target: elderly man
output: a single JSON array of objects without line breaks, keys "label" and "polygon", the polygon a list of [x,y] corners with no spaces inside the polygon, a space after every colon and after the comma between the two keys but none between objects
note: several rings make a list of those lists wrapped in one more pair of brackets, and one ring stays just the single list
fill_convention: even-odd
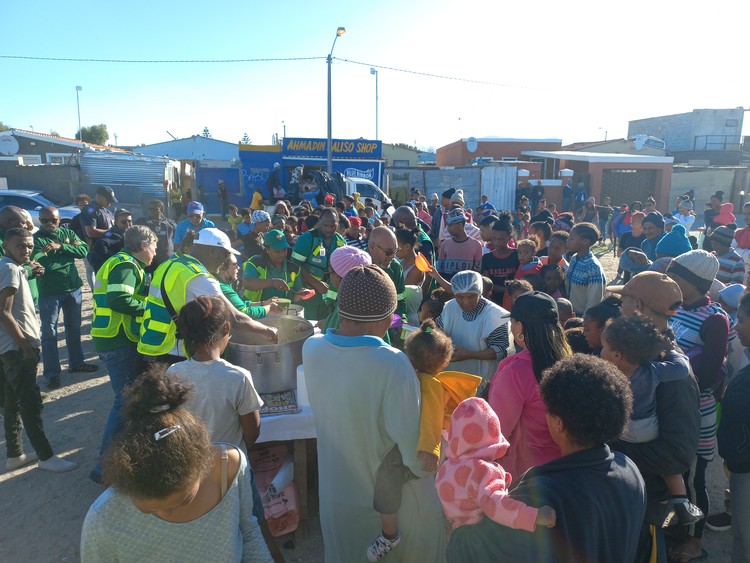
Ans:
[{"label": "elderly man", "polygon": [[186,234],[191,230],[197,234],[201,229],[208,228],[215,228],[216,226],[212,221],[206,218],[203,204],[198,201],[192,201],[187,204],[186,211],[188,218],[177,224],[174,237],[174,244],[179,245]]},{"label": "elderly man", "polygon": [[[389,328],[397,303],[396,291],[388,275],[376,266],[355,266],[344,277],[337,294],[341,328],[308,339],[303,348],[303,359],[316,426],[319,468],[320,519],[328,562],[365,561],[365,549],[381,525],[380,516],[373,508],[375,474],[386,452],[398,445],[404,464],[418,477],[402,486],[402,504],[399,512],[400,544],[389,553],[388,560],[394,562],[428,561],[438,563],[444,560],[445,538],[442,522],[443,518],[432,475],[424,473],[417,457],[421,397],[418,382],[408,358],[401,352],[387,346],[381,337]],[[348,366],[346,377],[342,377],[342,366]]]},{"label": "elderly man", "polygon": [[[397,304],[396,313],[401,316],[403,322],[407,324],[406,311],[406,292],[403,272],[403,268],[398,260],[394,260],[397,246],[398,245],[396,237],[390,229],[386,227],[376,227],[372,232],[368,240],[368,250],[374,264],[383,269],[389,276],[393,282],[397,292],[398,306]],[[416,318],[413,322],[417,322]]]},{"label": "elderly man", "polygon": [[198,295],[215,296],[224,299],[230,312],[229,321],[233,332],[246,331],[259,333],[273,343],[276,339],[276,330],[256,322],[236,309],[224,296],[218,281],[209,274],[215,274],[230,254],[239,254],[232,246],[226,234],[215,228],[205,228],[198,232],[190,255],[185,254],[163,263],[155,272],[150,287],[140,332],[140,340],[137,347],[139,353],[146,357],[146,361],[162,361],[172,364],[186,357],[182,342],[178,337],[174,320],[185,303],[194,300]]},{"label": "elderly man", "polygon": [[[670,506],[666,502],[670,496],[661,475],[682,474],[689,470],[695,459],[700,429],[699,388],[692,373],[689,377],[660,383],[656,391],[657,413],[659,421],[659,437],[643,444],[619,441],[613,445],[613,449],[623,452],[635,462],[645,480],[649,508],[643,528],[650,527],[656,538],[658,551],[665,561],[666,555],[661,527]],[[620,296],[622,300],[622,312],[623,316],[643,315],[649,318],[661,332],[673,339],[668,320],[682,304],[683,298],[679,285],[666,274],[649,271],[635,275],[623,286],[609,286],[607,290]],[[639,554],[647,554],[650,549],[650,535],[644,534],[645,540],[639,546]]]},{"label": "elderly man", "polygon": [[87,245],[71,230],[59,227],[60,217],[57,207],[47,206],[39,211],[40,230],[34,235],[34,251],[46,272],[37,279],[39,294],[39,311],[41,320],[43,372],[48,389],[56,389],[60,387],[61,369],[58,352],[57,331],[59,316],[62,310],[63,316],[70,371],[89,373],[97,371],[98,366],[85,363],[81,343],[81,318],[82,296],[81,288],[83,283],[78,274],[76,260],[85,258],[87,253]]}]

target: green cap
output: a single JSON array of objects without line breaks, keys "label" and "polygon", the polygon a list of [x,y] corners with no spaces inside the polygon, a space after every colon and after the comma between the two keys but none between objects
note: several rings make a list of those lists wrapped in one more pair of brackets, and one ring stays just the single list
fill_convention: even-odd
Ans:
[{"label": "green cap", "polygon": [[291,248],[284,233],[280,230],[274,229],[267,232],[264,236],[264,242],[265,246],[275,250],[287,249]]}]

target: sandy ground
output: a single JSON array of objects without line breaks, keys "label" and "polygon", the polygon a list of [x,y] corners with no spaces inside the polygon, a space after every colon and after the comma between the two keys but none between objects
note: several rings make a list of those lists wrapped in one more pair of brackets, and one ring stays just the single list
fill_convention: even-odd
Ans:
[{"label": "sandy ground", "polygon": [[[89,506],[103,490],[86,477],[95,462],[103,426],[111,404],[112,394],[104,368],[93,374],[67,374],[67,357],[61,323],[60,350],[63,363],[63,387],[47,394],[43,414],[46,433],[56,453],[79,463],[79,469],[65,474],[53,474],[38,470],[35,465],[13,472],[0,473],[0,513],[2,517],[0,528],[0,563],[79,561],[79,541],[82,524]],[[293,534],[278,539],[288,561],[318,562],[323,560],[323,551],[317,514],[314,505],[311,509],[310,536],[306,541],[295,541]],[[707,561],[721,562],[730,560],[732,532],[716,533],[706,529],[702,546],[709,554]],[[727,485],[718,457],[708,467],[709,492],[714,508],[722,507],[723,490]],[[100,363],[88,335],[91,318],[91,294],[84,284],[83,332],[86,361]],[[610,279],[614,277],[615,264],[610,251],[601,258]],[[4,467],[6,458],[4,437],[0,445],[0,472]],[[33,451],[26,440],[25,451]]]}]

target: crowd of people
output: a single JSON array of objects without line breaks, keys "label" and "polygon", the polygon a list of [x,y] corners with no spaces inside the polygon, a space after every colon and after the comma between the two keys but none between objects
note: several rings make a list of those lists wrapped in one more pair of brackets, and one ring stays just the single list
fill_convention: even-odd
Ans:
[{"label": "crowd of people", "polygon": [[[0,267],[0,356],[8,471],[33,463],[52,472],[74,470],[76,463],[55,456],[44,434],[36,375],[40,357],[48,389],[66,384],[57,354],[57,317],[63,312],[71,372],[95,372],[100,366],[85,363],[81,346],[81,287],[76,260],[83,260],[95,304],[90,333],[115,395],[91,479],[108,486],[87,514],[81,542],[83,561],[154,559],[283,561],[270,534],[247,454],[259,436],[261,401],[248,370],[221,358],[232,334],[251,331],[274,343],[277,331],[257,321],[296,302],[321,330],[303,345],[303,365],[316,426],[321,524],[327,561],[507,561],[689,561],[701,558],[703,527],[734,530],[733,561],[750,561],[750,505],[747,398],[750,394],[750,298],[746,293],[745,264],[750,262],[750,227],[738,228],[732,206],[716,191],[697,231],[694,194],[681,195],[670,212],[660,212],[654,199],[615,206],[565,187],[562,212],[545,201],[543,185],[519,185],[513,210],[497,210],[486,196],[471,210],[460,188],[427,198],[415,190],[406,204],[385,210],[351,195],[322,205],[305,198],[295,207],[277,191],[275,206],[227,207],[226,231],[206,218],[202,201],[185,202],[186,218],[176,223],[164,215],[164,203],[155,199],[140,220],[120,207],[112,188],[99,187],[94,200],[79,196],[80,213],[69,229],[60,227],[56,208],[42,208],[37,233],[19,208],[0,209],[3,256]],[[710,515],[705,477],[718,446],[728,476],[727,511]],[[618,277],[609,281],[595,252],[619,255]],[[22,452],[21,427],[29,437],[34,453]],[[742,210],[750,226],[750,203]]]}]

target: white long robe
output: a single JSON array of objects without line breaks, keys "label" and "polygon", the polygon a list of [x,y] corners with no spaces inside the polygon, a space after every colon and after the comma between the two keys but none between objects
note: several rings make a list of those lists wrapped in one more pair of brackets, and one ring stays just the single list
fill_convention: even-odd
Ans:
[{"label": "white long robe", "polygon": [[328,334],[310,337],[303,347],[303,361],[310,402],[314,413],[317,436],[320,514],[325,550],[325,561],[329,563],[354,563],[366,561],[366,548],[381,530],[380,515],[373,509],[374,475],[385,454],[398,444],[405,464],[416,474],[425,477],[409,481],[403,486],[399,523],[402,541],[386,558],[391,563],[425,561],[444,562],[446,541],[443,525],[444,519],[434,483],[434,475],[425,475],[416,459],[419,430],[421,397],[418,379],[407,357],[375,337],[344,337]]}]

